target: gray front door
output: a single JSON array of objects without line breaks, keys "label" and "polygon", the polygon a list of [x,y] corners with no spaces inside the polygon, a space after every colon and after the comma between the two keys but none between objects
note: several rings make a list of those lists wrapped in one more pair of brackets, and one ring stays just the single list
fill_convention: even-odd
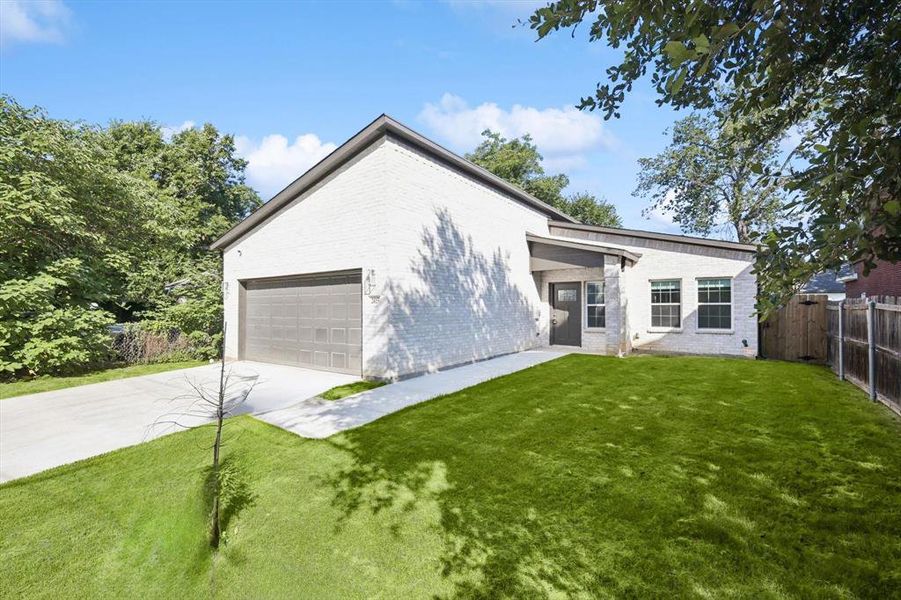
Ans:
[{"label": "gray front door", "polygon": [[362,315],[361,274],[347,273],[245,281],[242,314],[242,359],[283,364],[355,374],[361,374]]},{"label": "gray front door", "polygon": [[559,283],[551,284],[551,323],[550,338],[551,344],[574,346],[581,346],[581,283]]}]

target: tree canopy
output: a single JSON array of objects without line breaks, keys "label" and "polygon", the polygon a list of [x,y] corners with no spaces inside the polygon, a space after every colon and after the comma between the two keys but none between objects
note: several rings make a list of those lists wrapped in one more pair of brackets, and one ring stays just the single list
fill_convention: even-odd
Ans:
[{"label": "tree canopy", "polygon": [[778,145],[775,141],[759,144],[747,136],[747,130],[734,122],[724,121],[708,114],[695,113],[677,121],[671,129],[671,143],[657,156],[639,159],[638,185],[633,195],[650,199],[652,203],[645,213],[657,210],[671,216],[685,233],[705,235],[722,230],[741,243],[751,243],[778,223],[785,212],[785,195],[779,182],[763,181],[765,177],[754,170],[760,164],[774,169],[779,163]]},{"label": "tree canopy", "polygon": [[542,165],[543,158],[529,135],[509,140],[495,132],[486,129],[482,134],[483,140],[466,158],[519,187],[546,203],[586,224],[594,225],[621,226],[621,220],[612,204],[587,192],[569,195],[564,195],[564,190],[569,184],[569,178],[563,174],[547,174]]},{"label": "tree canopy", "polygon": [[[220,261],[206,246],[261,203],[255,192],[243,183],[244,162],[235,156],[234,140],[209,125],[179,133],[167,141],[159,125],[150,122],[114,123],[105,128],[51,119],[40,108],[24,108],[9,97],[0,97],[0,364],[0,375],[63,373],[90,367],[106,360],[109,346],[108,324],[140,320],[162,331],[181,330],[201,354],[214,354],[221,328]],[[166,292],[166,284],[178,280],[189,282],[178,296]]]},{"label": "tree canopy", "polygon": [[878,258],[894,262],[901,259],[901,16],[897,3],[880,0],[829,1],[784,3],[771,0],[740,2],[659,2],[587,0],[562,0],[535,11],[528,22],[540,39],[556,31],[587,23],[589,39],[624,49],[621,62],[606,69],[606,80],[580,102],[581,109],[601,110],[607,118],[616,116],[636,81],[650,71],[650,81],[659,94],[658,104],[703,109],[714,107],[717,87],[726,82],[733,89],[723,110],[733,117],[744,117],[749,137],[763,145],[798,127],[805,132],[794,152],[805,160],[789,162],[781,172],[759,166],[754,168],[774,180],[781,179],[790,195],[790,219],[761,237],[764,248],[758,263],[764,305],[778,302],[817,271],[860,259],[869,270]]}]

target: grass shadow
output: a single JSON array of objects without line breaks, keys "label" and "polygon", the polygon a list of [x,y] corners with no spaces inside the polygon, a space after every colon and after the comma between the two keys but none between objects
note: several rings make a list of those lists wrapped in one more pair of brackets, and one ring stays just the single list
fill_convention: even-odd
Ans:
[{"label": "grass shadow", "polygon": [[[254,504],[257,498],[250,485],[245,471],[234,457],[227,456],[221,460],[219,471],[220,501],[220,525],[222,533],[222,541],[227,543],[229,526],[240,513]],[[216,485],[216,476],[211,464],[204,469],[203,490],[204,507],[207,515],[212,515]]]}]

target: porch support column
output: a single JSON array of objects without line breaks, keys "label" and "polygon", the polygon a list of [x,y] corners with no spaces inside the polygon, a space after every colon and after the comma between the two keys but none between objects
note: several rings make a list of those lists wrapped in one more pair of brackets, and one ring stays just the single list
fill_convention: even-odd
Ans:
[{"label": "porch support column", "polygon": [[606,354],[623,356],[627,351],[624,344],[624,326],[625,312],[624,308],[621,263],[620,257],[613,255],[605,255],[604,266],[605,304]]}]

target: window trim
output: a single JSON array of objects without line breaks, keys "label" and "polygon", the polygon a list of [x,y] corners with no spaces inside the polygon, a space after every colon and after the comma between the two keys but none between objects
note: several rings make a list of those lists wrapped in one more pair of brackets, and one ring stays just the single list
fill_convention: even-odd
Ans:
[{"label": "window trim", "polygon": [[[683,331],[683,327],[684,315],[683,311],[684,305],[684,288],[682,278],[670,277],[658,278],[649,279],[648,296],[651,300],[650,304],[648,333],[679,333]],[[653,289],[652,284],[656,282],[671,282],[673,281],[678,282],[680,298],[679,307],[679,326],[675,327],[653,326],[653,311],[652,307],[656,304],[670,306],[675,305],[678,303],[654,303],[652,299]]]},{"label": "window trim", "polygon": [[[592,332],[602,332],[606,331],[606,284],[604,279],[587,279],[583,281],[584,306],[583,310],[584,316],[584,330]],[[602,327],[590,327],[588,324],[588,309],[589,305],[588,300],[588,284],[601,284],[604,296],[604,302],[601,304],[591,304],[591,306],[604,306],[604,321],[605,325]]]},{"label": "window trim", "polygon": [[[730,276],[704,276],[695,278],[696,288],[696,322],[695,324],[696,332],[702,334],[730,334],[734,333],[734,277]],[[722,302],[706,302],[702,303],[699,298],[700,292],[700,281],[705,280],[718,280],[729,280],[730,301],[728,303]],[[730,315],[729,327],[725,328],[712,328],[708,327],[702,328],[700,325],[700,307],[703,305],[719,306],[728,305],[730,309],[729,317]]]}]

